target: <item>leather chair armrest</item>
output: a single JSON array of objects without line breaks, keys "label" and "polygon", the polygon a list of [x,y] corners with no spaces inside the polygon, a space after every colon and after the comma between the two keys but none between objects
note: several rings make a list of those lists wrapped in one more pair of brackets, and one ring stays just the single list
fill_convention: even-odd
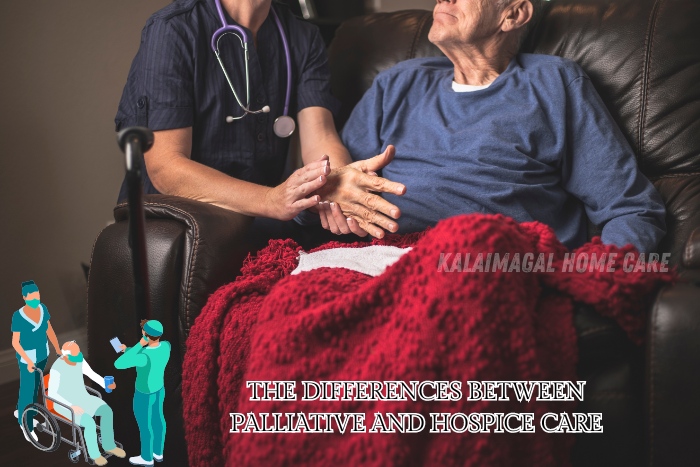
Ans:
[{"label": "leather chair armrest", "polygon": [[700,413],[700,350],[700,287],[695,283],[681,282],[661,289],[653,306],[647,331],[646,394],[648,417],[648,427],[649,465],[693,465],[700,457],[700,425],[697,418]]},{"label": "leather chair armrest", "polygon": [[692,231],[685,245],[683,257],[683,265],[689,269],[700,269],[700,226]]},{"label": "leather chair armrest", "polygon": [[[173,350],[165,375],[166,396],[164,409],[168,418],[168,435],[165,448],[172,458],[186,459],[181,404],[181,365],[189,330],[211,293],[219,287],[235,278],[248,251],[244,238],[252,219],[212,205],[177,197],[161,195],[149,195],[144,197],[145,224],[150,290],[153,318],[161,321],[165,329],[164,339],[171,343]],[[120,203],[115,209],[115,223],[107,227],[98,235],[93,248],[88,287],[88,347],[91,366],[103,374],[113,374],[116,355],[109,342],[116,335],[125,345],[134,345],[140,336],[134,301],[134,286],[131,253],[128,243],[128,206]],[[120,439],[127,450],[138,449],[138,432],[132,417],[115,417],[115,431],[121,433]],[[118,390],[110,395],[110,404],[116,412],[130,410],[133,392]],[[117,379],[121,388],[134,386],[135,372],[120,372]]]},{"label": "leather chair armrest", "polygon": [[[181,336],[180,343],[184,352],[185,341],[190,329],[210,295],[220,286],[232,280],[238,275],[242,262],[249,252],[243,240],[253,218],[209,204],[176,196],[162,195],[146,195],[144,199],[144,210],[147,221],[151,219],[171,219],[181,222],[186,226],[178,316],[179,315]],[[126,221],[128,217],[128,205],[124,203],[115,206],[114,215],[116,221]]]}]

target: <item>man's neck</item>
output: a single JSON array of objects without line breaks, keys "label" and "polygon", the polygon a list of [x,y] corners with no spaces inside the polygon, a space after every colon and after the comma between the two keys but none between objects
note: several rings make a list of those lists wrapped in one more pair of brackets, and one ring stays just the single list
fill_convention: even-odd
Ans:
[{"label": "man's neck", "polygon": [[490,84],[507,68],[512,58],[515,54],[508,53],[504,54],[502,44],[488,43],[490,44],[482,44],[457,47],[441,47],[442,51],[451,60],[454,65],[454,81],[460,84],[479,86]]},{"label": "man's neck", "polygon": [[237,23],[251,31],[253,36],[253,40],[256,41],[258,31],[267,17],[271,6],[271,0],[249,0],[245,1],[237,0],[221,0],[222,6]]}]

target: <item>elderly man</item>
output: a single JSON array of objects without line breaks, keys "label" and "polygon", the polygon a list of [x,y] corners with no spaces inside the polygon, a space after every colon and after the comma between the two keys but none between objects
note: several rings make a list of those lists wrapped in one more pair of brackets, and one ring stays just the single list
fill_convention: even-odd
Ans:
[{"label": "elderly man", "polygon": [[[113,413],[110,407],[100,398],[89,394],[85,388],[83,374],[105,389],[105,379],[93,371],[83,356],[78,345],[75,341],[69,341],[62,346],[63,357],[57,360],[51,368],[48,392],[49,397],[67,406],[71,407],[75,421],[84,428],[84,436],[88,454],[95,464],[99,466],[107,464],[107,460],[102,456],[98,446],[96,427],[93,417],[100,417],[101,446],[104,450],[122,459],[126,456],[125,451],[115,445],[113,429]],[[59,404],[54,404],[54,410],[61,415],[70,420],[72,419],[71,411]],[[117,384],[111,383],[108,388],[115,389]]]},{"label": "elderly man", "polygon": [[[659,194],[639,170],[632,150],[609,114],[586,74],[578,65],[561,57],[517,53],[528,26],[541,6],[541,0],[438,0],[434,9],[434,21],[428,37],[447,57],[408,60],[378,75],[371,88],[356,107],[342,133],[343,142],[356,160],[366,160],[391,143],[396,145],[396,157],[382,172],[382,176],[408,187],[404,197],[383,196],[402,210],[399,232],[416,231],[459,213],[501,213],[519,221],[540,221],[552,227],[561,241],[570,248],[581,245],[587,238],[586,216],[602,228],[602,241],[620,246],[631,243],[644,253],[655,249],[665,233],[665,209]],[[350,231],[346,222],[327,206],[320,211],[323,225],[337,233]]]}]

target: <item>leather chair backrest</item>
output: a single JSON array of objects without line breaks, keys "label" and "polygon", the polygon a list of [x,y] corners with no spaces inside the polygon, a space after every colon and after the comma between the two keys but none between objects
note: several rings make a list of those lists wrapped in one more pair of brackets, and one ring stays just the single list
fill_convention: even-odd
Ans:
[{"label": "leather chair backrest", "polygon": [[[692,0],[554,0],[547,3],[541,19],[531,31],[523,46],[523,51],[563,56],[578,62],[587,73],[636,153],[641,170],[652,180],[666,202],[668,234],[658,251],[673,253],[672,262],[678,262],[683,245],[693,227],[700,224],[700,2]],[[353,108],[379,72],[405,59],[441,55],[440,51],[427,38],[432,22],[432,12],[420,10],[410,10],[393,13],[379,13],[349,20],[339,27],[329,51],[333,92],[341,100],[342,109],[338,119],[339,127],[344,124]]]}]

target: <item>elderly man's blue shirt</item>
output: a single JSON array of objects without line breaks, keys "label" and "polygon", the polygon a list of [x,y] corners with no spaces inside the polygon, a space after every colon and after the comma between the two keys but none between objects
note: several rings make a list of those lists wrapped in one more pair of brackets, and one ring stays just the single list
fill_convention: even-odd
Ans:
[{"label": "elderly man's blue shirt", "polygon": [[622,246],[631,242],[641,251],[653,251],[665,233],[665,209],[659,194],[638,169],[634,154],[583,70],[574,62],[555,56],[520,54],[511,61],[507,69],[486,89],[461,93],[452,90],[454,67],[446,57],[409,60],[379,74],[371,88],[356,107],[342,133],[342,140],[356,160],[369,158],[379,153],[389,144],[396,145],[396,158],[381,172],[384,177],[407,185],[405,196],[384,195],[401,209],[400,232],[418,231],[447,217],[467,213],[501,213],[521,222],[537,220],[552,227],[561,241],[569,247],[580,246],[587,238],[586,214],[595,225],[603,226],[602,241]]},{"label": "elderly man's blue shirt", "polygon": [[[178,0],[154,14],[143,29],[140,48],[132,64],[115,120],[117,130],[134,125],[146,126],[155,131],[193,127],[192,159],[234,177],[255,183],[271,186],[278,184],[284,171],[289,142],[274,135],[272,128],[275,119],[283,113],[286,91],[287,69],[282,39],[271,12],[257,33],[257,46],[253,46],[251,32],[246,30],[250,38],[249,46],[250,110],[258,110],[268,104],[270,113],[249,115],[230,124],[225,121],[227,116],[238,116],[243,112],[234,97],[210,45],[212,34],[222,26],[213,0]],[[321,106],[335,112],[339,104],[330,92],[330,76],[324,44],[317,27],[295,18],[286,7],[273,3],[282,23],[290,46],[292,75],[290,114],[293,118],[299,110],[313,106]],[[220,40],[222,58],[238,95],[245,105],[245,79],[243,53],[239,39],[232,35],[226,35]],[[146,193],[157,193],[146,173],[144,188]],[[126,192],[123,184],[119,199],[125,198]],[[228,24],[237,24],[227,13]]]}]

